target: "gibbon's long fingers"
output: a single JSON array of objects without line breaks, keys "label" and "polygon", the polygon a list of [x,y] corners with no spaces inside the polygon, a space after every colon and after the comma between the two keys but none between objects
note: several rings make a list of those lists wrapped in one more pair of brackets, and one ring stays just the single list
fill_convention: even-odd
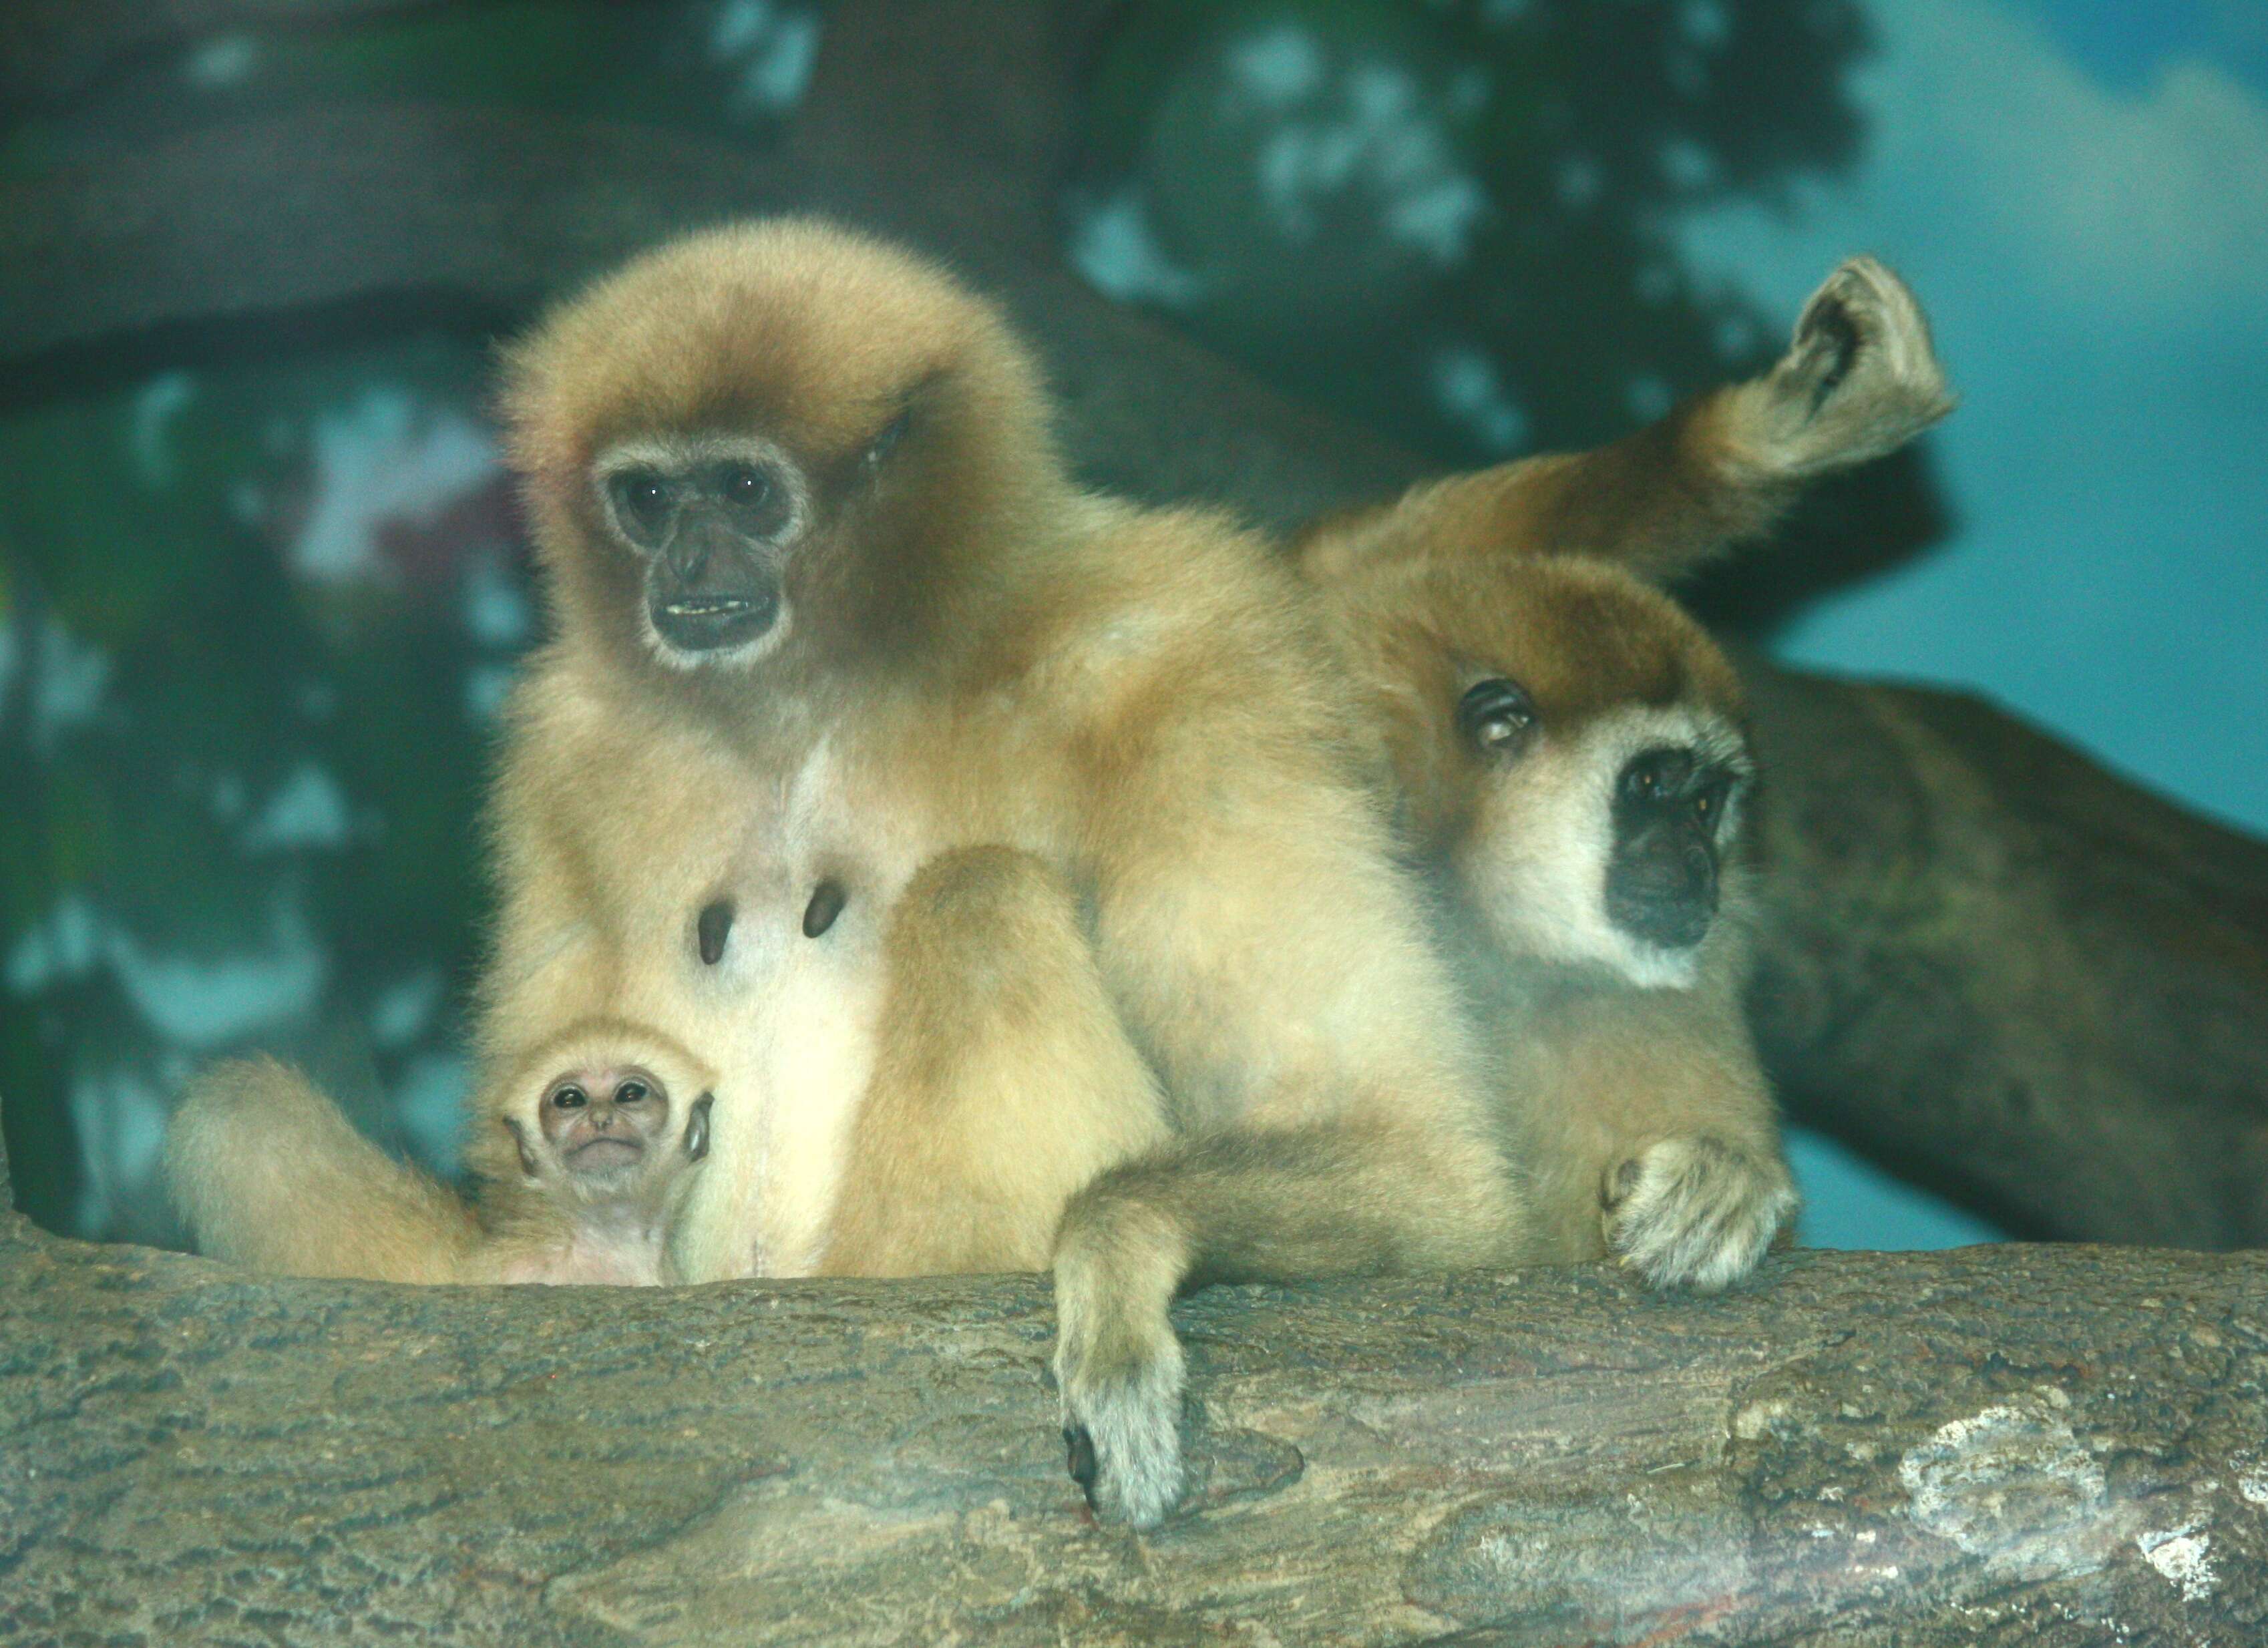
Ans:
[{"label": "gibbon's long fingers", "polygon": [[1701,1293],[1716,1292],[1749,1275],[1800,1204],[1791,1178],[1780,1159],[1707,1137],[1660,1139],[1616,1171],[1616,1196],[1604,1212],[1609,1249],[1655,1288],[1684,1287]]},{"label": "gibbon's long fingers", "polygon": [[1808,300],[1796,326],[1789,350],[1767,377],[1727,392],[1725,431],[1732,460],[1782,481],[1800,481],[1886,455],[1947,415],[1955,404],[1920,307],[1905,284],[1888,267],[1863,256],[1842,264]]},{"label": "gibbon's long fingers", "polygon": [[1056,1365],[1072,1470],[1098,1511],[1143,1528],[1157,1525],[1178,1500],[1184,1482],[1179,1431],[1185,1365],[1167,1312],[1177,1291],[1213,1282],[1395,1272],[1521,1262],[1530,1257],[1528,1220],[1504,1164],[1485,1144],[1387,1126],[1344,1123],[1269,1132],[1219,1134],[1184,1142],[1106,1173],[1070,1202],[1057,1240],[1054,1266],[1058,1325]]},{"label": "gibbon's long fingers", "polygon": [[270,1059],[218,1063],[196,1081],[170,1125],[164,1162],[169,1189],[201,1252],[263,1271],[289,1275],[417,1283],[459,1281],[479,1233],[469,1210],[444,1186],[379,1150],[298,1072]]}]

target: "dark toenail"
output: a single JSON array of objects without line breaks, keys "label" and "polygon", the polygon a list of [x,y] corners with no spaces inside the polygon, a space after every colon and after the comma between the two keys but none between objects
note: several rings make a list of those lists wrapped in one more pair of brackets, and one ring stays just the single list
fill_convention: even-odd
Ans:
[{"label": "dark toenail", "polygon": [[1095,1484],[1098,1474],[1098,1465],[1092,1436],[1084,1426],[1064,1428],[1063,1435],[1067,1449],[1069,1474],[1080,1488],[1091,1508],[1095,1505]]}]

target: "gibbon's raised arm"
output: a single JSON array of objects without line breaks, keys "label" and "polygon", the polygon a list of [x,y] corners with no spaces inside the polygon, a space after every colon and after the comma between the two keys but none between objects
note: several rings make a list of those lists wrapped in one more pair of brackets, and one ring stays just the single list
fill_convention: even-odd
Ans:
[{"label": "gibbon's raised arm", "polygon": [[1843,263],[1806,303],[1788,350],[1768,374],[1700,394],[1633,434],[1589,452],[1527,458],[1484,470],[1419,483],[1396,503],[1342,512],[1318,522],[1299,538],[1303,563],[1325,578],[1377,550],[1381,533],[1390,555],[1485,555],[1501,551],[1580,554],[1615,562],[1654,582],[1672,580],[1741,541],[1768,531],[1810,482],[1892,452],[1947,415],[1955,406],[1920,307],[1898,276],[1871,258]]}]

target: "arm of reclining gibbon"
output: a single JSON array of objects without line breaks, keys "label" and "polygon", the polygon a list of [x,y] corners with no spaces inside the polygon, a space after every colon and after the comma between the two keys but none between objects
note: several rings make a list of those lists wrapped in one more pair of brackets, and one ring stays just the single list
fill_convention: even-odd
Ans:
[{"label": "arm of reclining gibbon", "polygon": [[1954,405],[1922,312],[1904,283],[1880,262],[1859,257],[1840,266],[1806,304],[1788,351],[1768,374],[1698,395],[1636,433],[1591,452],[1541,456],[1420,484],[1395,504],[1329,516],[1303,533],[1298,548],[1308,569],[1326,577],[1374,552],[1379,533],[1389,527],[1399,551],[1453,556],[1503,551],[1583,554],[1616,561],[1653,582],[1672,579],[1737,543],[1767,531],[1811,481],[1892,452],[1944,416]]},{"label": "arm of reclining gibbon", "polygon": [[1128,1037],[1105,989],[1070,887],[1038,857],[1002,846],[944,852],[916,873],[891,912],[885,945],[886,989],[874,1070],[852,1134],[821,1273],[869,1276],[1029,1271],[1045,1269],[1065,1202],[1099,1172],[1162,1143],[1169,1133],[1154,1076]]},{"label": "arm of reclining gibbon", "polygon": [[299,1073],[271,1058],[224,1062],[195,1081],[169,1127],[164,1166],[171,1193],[201,1253],[272,1274],[414,1283],[458,1282],[482,1240],[471,1211],[447,1188],[379,1149]]},{"label": "arm of reclining gibbon", "polygon": [[1736,998],[1720,988],[1645,990],[1592,975],[1571,975],[1560,988],[1539,990],[1513,1053],[1507,1089],[1537,1220],[1558,1262],[1616,1258],[1653,1285],[1713,1292],[1747,1276],[1794,1215],[1798,1198],[1781,1151],[1774,1104]]}]

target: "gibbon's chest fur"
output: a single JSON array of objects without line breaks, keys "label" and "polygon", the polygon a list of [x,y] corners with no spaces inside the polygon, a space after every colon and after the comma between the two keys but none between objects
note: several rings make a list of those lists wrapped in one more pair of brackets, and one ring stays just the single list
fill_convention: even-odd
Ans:
[{"label": "gibbon's chest fur", "polygon": [[851,1124],[873,1071],[885,989],[884,933],[902,891],[921,864],[955,846],[1018,846],[1067,870],[1074,846],[1058,807],[1061,741],[1021,735],[1033,683],[1020,681],[983,695],[887,700],[814,717],[784,712],[759,733],[727,736],[699,717],[585,703],[575,671],[537,669],[525,689],[529,712],[505,783],[545,783],[571,803],[554,808],[550,854],[571,867],[575,889],[534,949],[550,959],[512,990],[523,1002],[594,986],[618,1015],[673,1034],[718,1069],[711,1159],[690,1193],[673,1260],[688,1280],[808,1274],[820,1262]]}]

